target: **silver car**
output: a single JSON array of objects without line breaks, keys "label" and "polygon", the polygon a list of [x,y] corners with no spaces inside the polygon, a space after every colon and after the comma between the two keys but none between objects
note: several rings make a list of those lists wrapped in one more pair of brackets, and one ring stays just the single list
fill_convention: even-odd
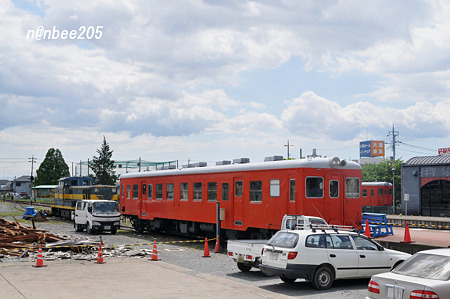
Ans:
[{"label": "silver car", "polygon": [[422,251],[417,253],[390,272],[379,274],[372,276],[368,286],[368,298],[387,298],[396,299],[425,298],[450,299],[450,248],[448,249],[435,249]]}]

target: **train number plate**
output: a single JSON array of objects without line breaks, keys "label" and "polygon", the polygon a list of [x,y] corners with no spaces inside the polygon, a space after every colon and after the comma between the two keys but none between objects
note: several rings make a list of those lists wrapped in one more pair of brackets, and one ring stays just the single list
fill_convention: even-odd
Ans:
[{"label": "train number plate", "polygon": [[270,252],[269,255],[269,259],[272,260],[277,260],[278,258],[278,253],[274,252]]},{"label": "train number plate", "polygon": [[107,230],[111,229],[111,226],[104,226],[104,229]]},{"label": "train number plate", "polygon": [[404,289],[400,287],[391,285],[386,285],[387,287],[387,298],[392,299],[402,299],[403,297],[403,293]]}]

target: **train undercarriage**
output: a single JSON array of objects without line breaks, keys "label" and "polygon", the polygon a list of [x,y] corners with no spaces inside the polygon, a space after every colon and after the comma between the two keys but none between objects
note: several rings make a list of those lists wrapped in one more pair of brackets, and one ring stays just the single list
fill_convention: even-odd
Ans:
[{"label": "train undercarriage", "polygon": [[[138,217],[131,215],[122,215],[126,218],[129,219],[134,229],[140,233],[149,232],[161,232],[192,237],[199,237],[197,236],[212,238],[216,238],[216,224],[169,219],[156,218],[152,220],[140,219]],[[268,239],[277,231],[274,230],[254,228],[250,228],[245,231],[232,230],[228,229],[221,229],[220,238],[221,240],[236,239]]]}]

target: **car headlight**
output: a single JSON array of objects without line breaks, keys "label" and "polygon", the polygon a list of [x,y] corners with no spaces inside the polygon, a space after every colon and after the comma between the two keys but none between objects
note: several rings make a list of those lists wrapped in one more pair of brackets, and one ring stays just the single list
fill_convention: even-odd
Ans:
[{"label": "car headlight", "polygon": [[115,222],[114,223],[115,227],[116,226],[120,225],[120,223],[121,222],[117,221]]},{"label": "car headlight", "polygon": [[100,226],[101,225],[100,222],[93,221],[92,224],[94,226]]}]

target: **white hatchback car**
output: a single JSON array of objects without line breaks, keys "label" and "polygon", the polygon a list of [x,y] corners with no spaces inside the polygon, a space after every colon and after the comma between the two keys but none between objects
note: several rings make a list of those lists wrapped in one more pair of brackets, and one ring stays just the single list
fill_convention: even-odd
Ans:
[{"label": "white hatchback car", "polygon": [[289,231],[285,230],[277,232],[264,247],[263,251],[262,262],[259,267],[266,276],[279,276],[285,282],[293,282],[298,278],[302,278],[312,282],[316,289],[329,289],[335,279],[360,278],[369,278],[373,275],[391,270],[411,256],[410,254],[387,249],[365,236],[355,232],[332,229],[309,229],[305,230]]}]

